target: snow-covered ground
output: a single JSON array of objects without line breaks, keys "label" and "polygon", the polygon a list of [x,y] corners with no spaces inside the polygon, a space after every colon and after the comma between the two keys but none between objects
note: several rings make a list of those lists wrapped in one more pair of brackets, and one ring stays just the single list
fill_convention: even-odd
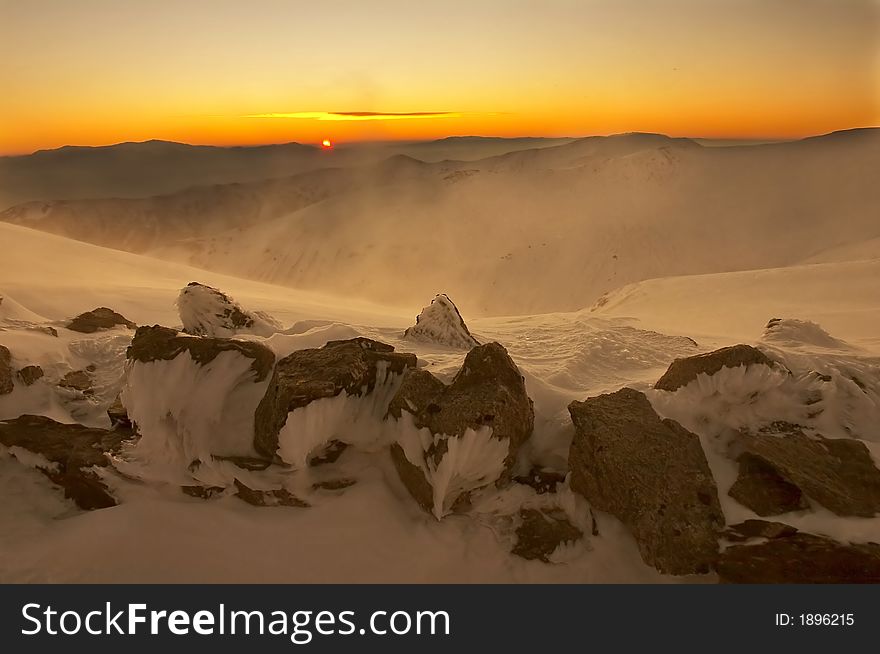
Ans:
[{"label": "snow-covered ground", "polygon": [[[502,342],[523,373],[535,411],[535,432],[521,456],[524,462],[562,468],[573,432],[566,404],[627,385],[647,392],[657,411],[701,434],[728,521],[750,516],[725,495],[736,471],[706,435],[706,413],[722,427],[748,426],[764,414],[793,415],[798,394],[813,392],[808,371],[818,371],[832,379],[821,399],[825,413],[816,422],[830,437],[845,437],[844,427],[859,435],[880,463],[880,260],[868,259],[742,272],[654,279],[623,287],[578,312],[483,317],[466,301],[457,305],[478,342]],[[485,497],[468,516],[452,515],[438,521],[420,509],[400,481],[386,452],[352,448],[333,467],[333,475],[358,480],[343,491],[314,492],[308,508],[257,508],[232,497],[209,501],[184,496],[179,487],[138,473],[134,460],[131,479],[110,475],[121,505],[88,513],[77,510],[40,474],[8,456],[0,456],[0,581],[192,582],[655,582],[674,581],[642,563],[635,541],[615,518],[597,512],[599,536],[589,536],[555,554],[555,565],[510,556],[510,530],[504,506],[522,503],[527,486]],[[252,334],[241,337],[263,341],[279,355],[360,334],[394,345],[397,351],[414,352],[430,371],[447,382],[461,365],[466,350],[403,337],[433,293],[414,305],[396,307],[273,286],[74,241],[16,226],[0,224],[0,342],[12,351],[14,368],[39,363],[46,378],[0,397],[0,419],[36,412],[61,421],[108,427],[105,411],[119,390],[125,349],[133,332],[123,328],[86,335],[64,329],[65,319],[98,306],[110,307],[139,324],[182,326],[175,302],[181,289],[194,280],[221,289],[248,311],[266,311],[286,329],[266,339]],[[795,375],[726,373],[673,394],[648,389],[674,359],[738,342],[755,343],[782,358]],[[822,510],[789,520],[818,533],[857,540],[878,540],[880,518],[837,518]],[[63,392],[54,385],[65,373],[95,365],[93,395]],[[770,318],[800,319],[772,333],[763,331]],[[156,394],[180,392],[145,377],[137,383],[157,385]],[[758,391],[763,399],[744,408],[737,401]],[[54,326],[57,338],[27,327]],[[578,498],[563,488],[560,501],[576,503]],[[865,392],[855,393],[852,378],[857,377]]]}]

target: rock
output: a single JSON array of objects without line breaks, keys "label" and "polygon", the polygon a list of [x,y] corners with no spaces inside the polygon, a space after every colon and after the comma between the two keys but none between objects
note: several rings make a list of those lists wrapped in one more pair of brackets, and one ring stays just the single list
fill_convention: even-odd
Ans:
[{"label": "rock", "polygon": [[131,430],[133,429],[133,425],[121,400],[121,395],[117,395],[113,403],[107,408],[107,414],[113,428],[119,428]]},{"label": "rock", "polygon": [[54,337],[58,337],[58,332],[54,327],[41,325],[32,325],[26,327],[27,330],[41,333],[50,336]]},{"label": "rock", "polygon": [[728,541],[739,542],[757,538],[773,539],[793,535],[799,531],[795,528],[786,524],[761,520],[750,519],[734,525],[728,526],[723,535]]},{"label": "rock", "polygon": [[562,544],[568,542],[574,542],[583,538],[583,532],[572,524],[563,510],[558,508],[540,510],[538,509],[522,508],[519,513],[521,523],[516,532],[516,543],[512,550],[513,554],[529,560],[539,560],[549,564],[549,556]]},{"label": "rock", "polygon": [[623,522],[633,533],[644,561],[664,573],[679,575],[708,572],[717,555],[719,531],[724,524],[715,484],[698,437],[674,421],[660,418],[654,411],[645,394],[625,387],[620,391],[569,404],[569,410],[576,430],[569,456],[572,489],[585,497],[595,509],[611,513]]},{"label": "rock", "polygon": [[85,393],[91,391],[92,381],[90,375],[84,370],[67,372],[58,385],[61,387],[79,391]]},{"label": "rock", "polygon": [[771,533],[767,541],[756,544],[742,544],[729,547],[721,553],[716,568],[721,581],[727,583],[880,583],[880,545],[875,543],[857,544],[843,544],[826,537],[800,532],[789,528]]},{"label": "rock", "polygon": [[121,396],[128,418],[136,427],[139,437],[135,451],[164,452],[165,464],[178,467],[183,474],[193,465],[220,457],[262,458],[253,448],[254,413],[265,393],[275,360],[274,353],[265,345],[253,341],[184,335],[173,329],[159,326],[138,328],[127,352],[128,362]]},{"label": "rock", "polygon": [[699,374],[713,375],[725,367],[733,368],[741,366],[759,365],[774,366],[774,362],[761,351],[748,345],[735,345],[704,354],[675,359],[666,372],[654,385],[654,389],[669,391],[674,391],[696,379]]},{"label": "rock", "polygon": [[358,482],[354,479],[348,478],[342,478],[338,479],[333,479],[316,482],[311,486],[315,490],[321,490],[332,491],[343,490],[352,486]]},{"label": "rock", "polygon": [[162,360],[173,360],[185,350],[195,362],[201,365],[207,364],[223,351],[234,351],[252,360],[251,369],[255,372],[255,382],[263,381],[272,370],[275,358],[273,352],[265,346],[256,342],[230,339],[197,337],[182,334],[171,328],[156,325],[139,327],[126,353],[128,359],[145,363]]},{"label": "rock", "polygon": [[68,329],[83,333],[93,333],[100,330],[111,329],[117,326],[124,326],[133,330],[137,325],[120,314],[106,307],[100,307],[93,310],[81,314],[75,317],[67,326]]},{"label": "rock", "polygon": [[501,485],[508,480],[519,449],[532,433],[534,422],[533,404],[526,391],[523,377],[503,346],[496,342],[472,348],[450,386],[446,386],[423,371],[409,371],[388,410],[391,418],[410,413],[415,430],[427,429],[433,437],[429,443],[422,442],[418,432],[404,425],[402,435],[391,449],[391,455],[402,481],[419,504],[438,518],[468,504],[470,492],[493,483]]},{"label": "rock", "polygon": [[770,516],[810,508],[800,489],[780,476],[773,467],[768,465],[761,459],[748,454],[743,454],[738,458],[739,468],[738,478],[728,491],[728,495],[760,516]]},{"label": "rock", "polygon": [[126,437],[116,432],[100,429],[88,428],[78,424],[62,424],[43,416],[23,415],[16,419],[0,422],[0,443],[8,447],[18,447],[42,456],[52,465],[41,469],[52,481],[64,489],[66,497],[70,498],[81,508],[89,510],[114,506],[117,502],[98,476],[90,470],[93,466],[104,467],[110,463],[107,454],[118,451]]},{"label": "rock", "polygon": [[514,477],[514,481],[532,487],[538,494],[555,493],[557,486],[565,481],[566,473],[549,470],[537,467],[533,467],[527,475]]},{"label": "rock", "polygon": [[399,419],[404,411],[415,415],[429,405],[432,400],[440,395],[447,388],[445,384],[428,371],[416,368],[411,368],[406,371],[401,385],[388,407],[388,415]]},{"label": "rock", "polygon": [[264,312],[250,312],[245,310],[227,295],[215,288],[195,282],[191,282],[181,290],[177,300],[177,304],[184,332],[193,335],[216,337],[229,337],[241,333],[248,333],[264,336],[269,336],[281,330],[283,326],[276,320]]},{"label": "rock", "polygon": [[221,486],[186,485],[181,487],[182,492],[188,496],[200,499],[207,500],[223,495],[226,491],[226,488]]},{"label": "rock", "polygon": [[[350,340],[330,341],[322,348],[298,350],[277,362],[265,395],[256,410],[254,445],[256,450],[267,457],[274,457],[279,446],[279,434],[287,421],[289,413],[316,400],[335,397],[343,393],[357,397],[369,395],[376,386],[379,369],[398,375],[417,364],[415,354],[396,353],[392,346],[365,338],[359,337]],[[332,440],[336,434],[327,434],[327,441]]]},{"label": "rock", "polygon": [[301,500],[285,489],[278,489],[265,491],[252,489],[247,486],[238,480],[235,480],[235,486],[237,490],[236,496],[243,501],[249,504],[262,507],[277,506],[286,506],[291,507],[306,508],[311,505]]},{"label": "rock", "polygon": [[417,316],[415,325],[405,330],[404,338],[408,340],[431,343],[462,349],[469,349],[480,344],[470,333],[456,306],[446,294],[438,294],[432,301],[430,305],[422,309],[421,313]]},{"label": "rock", "polygon": [[10,394],[14,389],[12,360],[11,353],[7,347],[0,345],[0,395]]},{"label": "rock", "polygon": [[17,374],[19,378],[26,386],[30,386],[43,377],[44,373],[42,369],[39,365],[28,365],[19,370]]},{"label": "rock", "polygon": [[741,448],[743,454],[759,461],[776,472],[779,477],[798,488],[805,495],[840,516],[872,517],[880,511],[880,474],[864,442],[852,439],[829,439],[818,435],[808,437],[799,426],[774,423],[775,433],[742,434],[736,442],[736,447]]}]

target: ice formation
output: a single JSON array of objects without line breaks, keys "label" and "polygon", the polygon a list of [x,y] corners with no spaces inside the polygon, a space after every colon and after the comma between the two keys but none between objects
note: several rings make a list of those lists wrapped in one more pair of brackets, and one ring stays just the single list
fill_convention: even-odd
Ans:
[{"label": "ice formation", "polygon": [[480,344],[477,340],[472,336],[456,306],[446,294],[438,294],[432,301],[430,305],[422,309],[416,320],[416,324],[408,328],[404,333],[404,339],[428,343],[433,343],[461,349],[469,349]]},{"label": "ice formation", "polygon": [[177,302],[180,317],[185,332],[193,335],[217,337],[229,337],[239,334],[252,334],[260,336],[268,336],[281,330],[283,326],[271,316],[263,312],[248,312],[231,298],[218,289],[192,281],[180,291]]}]

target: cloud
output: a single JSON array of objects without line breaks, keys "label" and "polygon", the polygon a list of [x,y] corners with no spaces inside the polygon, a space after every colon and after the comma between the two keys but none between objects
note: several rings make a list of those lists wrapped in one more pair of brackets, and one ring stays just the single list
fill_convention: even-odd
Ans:
[{"label": "cloud", "polygon": [[465,116],[460,112],[384,112],[362,111],[346,111],[344,112],[306,112],[253,114],[242,116],[246,118],[271,118],[317,120],[322,121],[352,121],[385,120],[422,119],[447,118],[455,118]]}]

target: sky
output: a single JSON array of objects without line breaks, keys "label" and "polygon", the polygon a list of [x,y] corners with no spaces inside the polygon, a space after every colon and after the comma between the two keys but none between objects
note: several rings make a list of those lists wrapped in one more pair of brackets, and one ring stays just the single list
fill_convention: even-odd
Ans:
[{"label": "sky", "polygon": [[298,142],[428,139],[456,135],[521,136],[579,136],[639,131],[708,138],[791,138],[849,128],[880,125],[880,0],[448,0],[439,3],[408,0],[0,0],[0,154],[18,154],[70,144],[95,145],[154,139],[222,145]]}]

